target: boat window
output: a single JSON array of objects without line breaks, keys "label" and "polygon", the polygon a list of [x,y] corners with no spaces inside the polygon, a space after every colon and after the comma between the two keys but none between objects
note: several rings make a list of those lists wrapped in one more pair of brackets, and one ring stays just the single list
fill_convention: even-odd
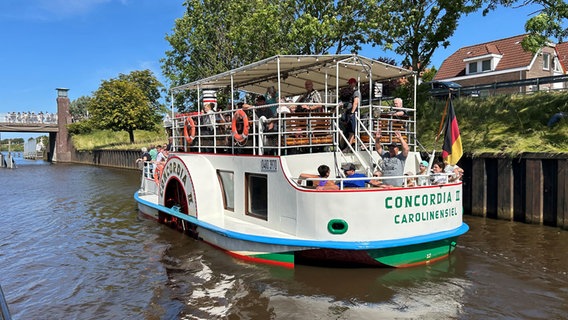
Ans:
[{"label": "boat window", "polygon": [[248,173],[246,176],[246,192],[247,190],[246,199],[246,209],[247,215],[253,216],[264,220],[268,220],[267,213],[268,202],[267,181],[267,176],[263,175]]},{"label": "boat window", "polygon": [[224,171],[218,170],[217,173],[221,188],[223,192],[223,196],[224,208],[228,210],[234,211],[234,172],[230,171]]}]

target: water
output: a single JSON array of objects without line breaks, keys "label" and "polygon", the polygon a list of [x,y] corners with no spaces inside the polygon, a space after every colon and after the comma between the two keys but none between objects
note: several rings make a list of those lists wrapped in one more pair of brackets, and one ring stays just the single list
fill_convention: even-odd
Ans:
[{"label": "water", "polygon": [[0,215],[0,281],[14,319],[488,319],[566,319],[568,295],[568,232],[552,228],[466,216],[472,230],[461,238],[457,249],[451,258],[428,266],[406,269],[339,269],[299,266],[293,270],[242,262],[164,226],[139,218],[132,195],[139,186],[139,172],[78,165],[55,164],[17,159],[18,169],[0,169],[0,203],[3,209]]}]

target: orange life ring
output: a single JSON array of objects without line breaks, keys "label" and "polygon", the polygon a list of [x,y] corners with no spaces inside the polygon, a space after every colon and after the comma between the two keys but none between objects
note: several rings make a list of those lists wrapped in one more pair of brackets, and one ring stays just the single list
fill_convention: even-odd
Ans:
[{"label": "orange life ring", "polygon": [[[195,137],[196,127],[195,129],[195,124],[192,118],[191,117],[187,117],[184,123],[184,136],[188,144],[191,144],[193,141]],[[190,128],[189,133],[188,132],[188,124]]]},{"label": "orange life ring", "polygon": [[[232,134],[237,142],[241,143],[245,142],[248,136],[249,132],[249,122],[248,118],[246,114],[242,109],[238,109],[234,114],[233,116],[232,123]],[[237,131],[237,121],[240,119],[244,120],[243,121],[244,126],[242,134]]]},{"label": "orange life ring", "polygon": [[165,164],[162,162],[156,164],[154,169],[153,178],[156,184],[159,185],[159,180],[160,182],[161,177],[164,167]]}]

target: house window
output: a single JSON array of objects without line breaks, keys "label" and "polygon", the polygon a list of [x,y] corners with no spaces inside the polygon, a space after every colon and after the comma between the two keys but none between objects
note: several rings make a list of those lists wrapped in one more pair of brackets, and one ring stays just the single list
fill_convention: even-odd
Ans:
[{"label": "house window", "polygon": [[224,208],[228,210],[234,211],[234,173],[229,171],[224,171],[218,170],[217,173],[219,181],[220,182],[223,194]]},{"label": "house window", "polygon": [[543,53],[542,58],[543,56],[543,70],[549,70],[550,68],[550,54],[548,53]]},{"label": "house window", "polygon": [[267,175],[264,175],[248,173],[246,176],[246,214],[264,220],[268,220],[268,200]]},{"label": "house window", "polygon": [[553,60],[553,68],[555,72],[562,72],[560,63],[557,57],[556,56]]},{"label": "house window", "polygon": [[491,60],[483,60],[482,63],[482,71],[481,69],[482,73],[484,71],[490,71],[491,69]]},{"label": "house window", "polygon": [[469,64],[469,73],[477,73],[477,62],[472,62],[470,63]]}]

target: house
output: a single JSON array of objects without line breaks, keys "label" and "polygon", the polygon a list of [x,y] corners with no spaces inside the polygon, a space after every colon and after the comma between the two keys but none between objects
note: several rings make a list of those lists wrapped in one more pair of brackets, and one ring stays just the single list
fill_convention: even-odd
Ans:
[{"label": "house", "polygon": [[562,66],[563,73],[566,74],[568,73],[568,42],[564,42],[556,45],[555,50],[556,48],[556,52],[561,68]]},{"label": "house", "polygon": [[[499,82],[523,80],[564,74],[565,69],[560,62],[559,57],[563,58],[564,63],[568,62],[568,46],[565,50],[564,43],[560,47],[567,53],[563,56],[559,55],[553,43],[540,49],[536,54],[526,51],[522,48],[521,41],[527,36],[526,34],[460,48],[445,60],[433,80],[440,81],[451,81],[456,82],[463,86],[483,85]],[[511,87],[498,89],[500,93],[529,92],[539,90],[561,89],[565,88],[565,84],[560,82],[543,84],[538,87],[534,86]]]}]

